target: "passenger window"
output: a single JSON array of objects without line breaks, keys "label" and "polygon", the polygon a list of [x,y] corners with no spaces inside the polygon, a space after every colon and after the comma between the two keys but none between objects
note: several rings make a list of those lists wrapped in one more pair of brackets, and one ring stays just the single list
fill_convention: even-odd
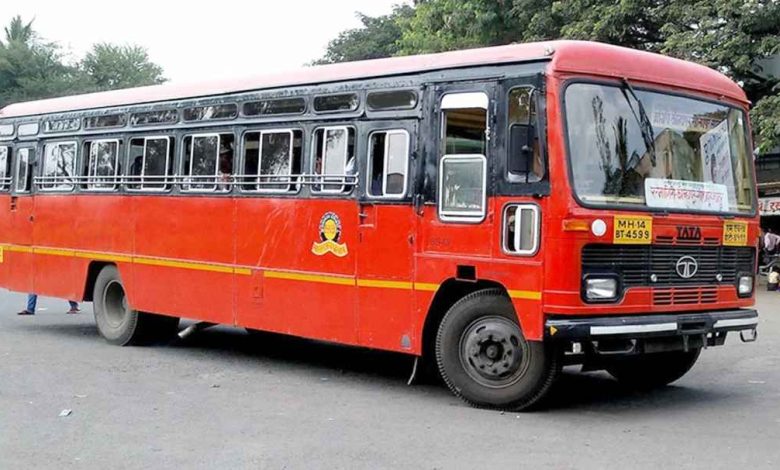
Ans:
[{"label": "passenger window", "polygon": [[368,170],[368,196],[379,198],[402,198],[406,192],[409,155],[409,133],[404,130],[392,130],[371,133],[369,149]]},{"label": "passenger window", "polygon": [[[314,174],[317,176],[313,191],[337,193],[350,190],[356,183],[356,167],[354,155],[355,147],[355,129],[343,126],[317,129],[314,134],[314,146],[313,150]],[[318,184],[320,183],[337,183],[335,184]]]},{"label": "passenger window", "polygon": [[74,187],[74,174],[75,176],[77,146],[76,142],[62,142],[46,144],[44,148],[44,156],[43,173],[41,181],[41,190],[48,190],[71,191]]},{"label": "passenger window", "polygon": [[184,137],[184,154],[182,172],[184,183],[182,187],[183,191],[218,191],[223,192],[230,191],[232,184],[234,149],[234,134],[201,134]]},{"label": "passenger window", "polygon": [[346,93],[348,94],[324,95],[316,96],[313,101],[314,110],[318,113],[322,113],[346,111],[354,111],[359,107],[360,100],[357,94],[353,93]]},{"label": "passenger window", "polygon": [[150,191],[164,191],[170,189],[170,175],[172,175],[174,139],[166,136],[133,138],[129,146],[129,170],[126,178],[129,182],[127,186],[129,190]]},{"label": "passenger window", "polygon": [[85,154],[89,157],[85,158],[83,173],[87,178],[85,189],[93,191],[111,191],[116,189],[117,185],[117,176],[119,173],[119,164],[118,160],[120,140],[99,140],[85,143]]},{"label": "passenger window", "polygon": [[249,132],[244,135],[244,173],[241,185],[243,191],[274,192],[285,192],[298,189],[298,186],[293,184],[302,171],[302,130],[271,130],[269,131]]},{"label": "passenger window", "polygon": [[544,176],[544,168],[536,125],[536,111],[531,87],[522,87],[513,89],[509,92],[508,121],[509,138],[508,147],[508,165],[509,180],[515,182],[539,182]]},{"label": "passenger window", "polygon": [[441,162],[440,179],[439,213],[442,220],[473,222],[479,221],[484,218],[486,211],[486,158],[481,155],[471,155],[465,156],[453,155],[444,157]]},{"label": "passenger window", "polygon": [[443,154],[440,161],[438,201],[440,218],[447,221],[480,222],[486,214],[486,160],[488,128],[487,111],[489,103],[488,96],[482,92],[448,94],[444,96],[441,103],[442,115],[442,140]]},{"label": "passenger window", "polygon": [[32,174],[31,170],[32,158],[32,151],[28,148],[18,149],[16,156],[15,191],[17,193],[28,193],[31,191],[32,183]]},{"label": "passenger window", "polygon": [[0,147],[0,191],[4,192],[10,190],[11,180],[11,174],[10,170],[11,160],[11,153],[9,147]]},{"label": "passenger window", "polygon": [[367,106],[370,111],[386,111],[393,110],[414,109],[418,102],[417,92],[411,90],[393,90],[389,91],[381,91],[369,93],[367,99]]},{"label": "passenger window", "polygon": [[485,93],[458,93],[444,96],[442,100],[444,155],[469,154],[486,155],[487,141],[487,111],[488,99]]}]

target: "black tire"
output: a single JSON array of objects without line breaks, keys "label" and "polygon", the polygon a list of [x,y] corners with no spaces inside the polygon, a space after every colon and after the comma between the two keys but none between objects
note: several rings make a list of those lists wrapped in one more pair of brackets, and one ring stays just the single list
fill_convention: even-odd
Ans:
[{"label": "black tire", "polygon": [[468,295],[454,304],[443,318],[438,330],[435,351],[438,368],[442,378],[452,392],[472,406],[488,408],[517,410],[526,409],[536,404],[544,397],[560,371],[560,358],[556,349],[542,342],[528,341],[523,335],[512,304],[500,289],[484,289]]},{"label": "black tire", "polygon": [[680,351],[646,354],[619,359],[606,367],[607,372],[622,384],[635,389],[652,389],[667,385],[677,380],[683,376],[694,366],[701,352],[701,348],[693,348],[686,352]]},{"label": "black tire", "polygon": [[118,270],[115,266],[110,265],[104,267],[99,273],[95,283],[93,294],[93,309],[98,330],[102,337],[109,343],[122,346],[129,345],[144,345],[168,340],[176,334],[180,318],[152,314],[138,311],[130,308]]}]

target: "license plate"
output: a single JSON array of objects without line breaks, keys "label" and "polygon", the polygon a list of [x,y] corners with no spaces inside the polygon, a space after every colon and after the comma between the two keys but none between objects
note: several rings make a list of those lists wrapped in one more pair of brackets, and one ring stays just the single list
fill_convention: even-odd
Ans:
[{"label": "license plate", "polygon": [[618,244],[650,244],[652,241],[652,217],[638,216],[614,216],[613,239],[613,243]]},{"label": "license plate", "polygon": [[724,222],[723,237],[722,242],[724,246],[746,246],[748,242],[748,224],[745,222],[730,221]]}]

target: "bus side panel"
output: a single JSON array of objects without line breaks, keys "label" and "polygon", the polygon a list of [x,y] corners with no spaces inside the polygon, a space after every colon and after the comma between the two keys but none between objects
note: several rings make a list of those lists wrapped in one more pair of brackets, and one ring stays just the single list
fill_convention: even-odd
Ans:
[{"label": "bus side panel", "polygon": [[83,289],[83,279],[77,279],[75,259],[72,253],[72,248],[81,247],[78,225],[75,196],[71,194],[42,194],[35,197],[33,232],[33,243],[35,247],[34,266],[34,290],[35,294],[72,299],[80,299]]},{"label": "bus side panel", "polygon": [[31,219],[35,202],[32,196],[21,196],[16,199],[14,210],[10,206],[10,197],[6,201],[8,205],[3,207],[2,211],[4,224],[0,242],[7,245],[3,250],[3,262],[0,266],[0,271],[5,271],[5,277],[2,286],[16,292],[33,292],[33,269],[34,257],[31,251],[33,224]]},{"label": "bus side panel", "polygon": [[411,205],[366,204],[361,206],[360,243],[358,257],[358,311],[360,344],[367,347],[407,352],[411,349],[412,328],[413,290],[413,253],[416,216]]},{"label": "bus side panel", "polygon": [[142,311],[179,316],[217,323],[231,324],[233,319],[233,254],[234,200],[228,197],[190,196],[183,197],[164,195],[160,196],[135,196],[131,198],[132,210],[135,215],[134,282],[128,293],[133,307]]},{"label": "bus side panel", "polygon": [[[236,261],[239,266],[251,267],[252,275],[236,275],[237,324],[245,327],[351,344],[357,343],[355,303],[355,260],[357,248],[357,205],[355,201],[343,199],[302,199],[259,197],[237,198]],[[338,217],[339,228],[333,251],[324,246],[320,226],[326,213]]]}]

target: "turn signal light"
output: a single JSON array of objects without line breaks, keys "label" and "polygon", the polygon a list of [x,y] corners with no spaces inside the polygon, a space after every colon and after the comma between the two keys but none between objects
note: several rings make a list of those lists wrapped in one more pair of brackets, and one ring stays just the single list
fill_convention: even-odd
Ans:
[{"label": "turn signal light", "polygon": [[563,231],[583,232],[587,232],[591,229],[588,221],[579,219],[564,219],[563,222]]}]

